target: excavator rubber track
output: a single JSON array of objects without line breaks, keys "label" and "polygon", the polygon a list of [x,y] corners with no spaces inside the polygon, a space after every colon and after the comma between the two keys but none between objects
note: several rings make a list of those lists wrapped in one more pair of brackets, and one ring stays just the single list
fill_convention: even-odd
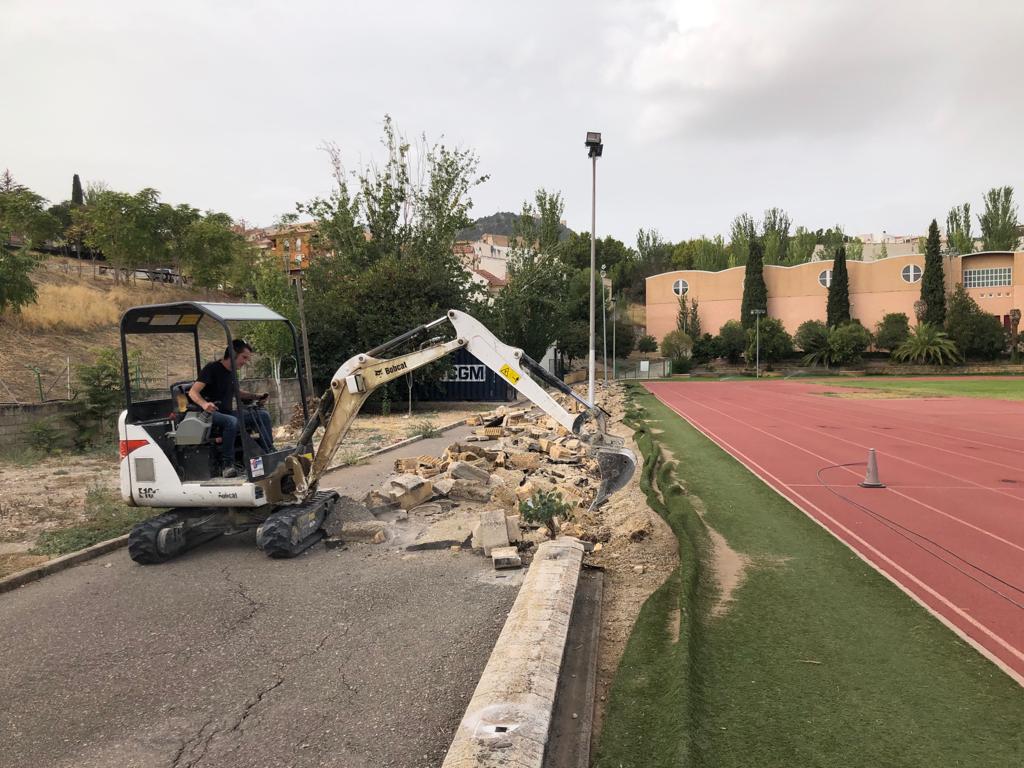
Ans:
[{"label": "excavator rubber track", "polygon": [[163,563],[184,552],[221,535],[221,531],[204,530],[200,527],[190,529],[188,525],[190,519],[196,516],[196,509],[170,510],[170,511],[143,521],[135,525],[129,534],[128,547],[131,559],[138,563],[146,565]]},{"label": "excavator rubber track", "polygon": [[301,504],[286,506],[271,514],[257,529],[257,545],[269,556],[275,558],[286,558],[295,557],[323,538],[324,534],[321,528],[326,517],[330,514],[340,495],[333,491],[316,492],[312,498]]}]

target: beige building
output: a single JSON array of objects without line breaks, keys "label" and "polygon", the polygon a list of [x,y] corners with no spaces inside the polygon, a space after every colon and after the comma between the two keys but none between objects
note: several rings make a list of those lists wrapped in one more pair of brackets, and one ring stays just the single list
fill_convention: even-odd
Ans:
[{"label": "beige building", "polygon": [[[646,314],[647,332],[659,340],[676,327],[679,295],[697,300],[701,327],[706,332],[716,334],[726,321],[739,320],[745,267],[736,267],[718,272],[690,270],[668,272],[648,277],[646,283]],[[866,262],[847,261],[852,316],[871,329],[886,313],[903,312],[914,322],[914,304],[920,297],[920,283],[924,265],[924,255],[913,254]],[[983,309],[997,316],[1008,329],[1010,308],[1024,306],[1024,252],[985,252],[943,257],[947,292],[960,282]],[[763,267],[768,296],[768,315],[780,319],[791,334],[806,320],[826,320],[827,288],[831,281],[832,260],[827,260],[786,267],[770,265]]]}]

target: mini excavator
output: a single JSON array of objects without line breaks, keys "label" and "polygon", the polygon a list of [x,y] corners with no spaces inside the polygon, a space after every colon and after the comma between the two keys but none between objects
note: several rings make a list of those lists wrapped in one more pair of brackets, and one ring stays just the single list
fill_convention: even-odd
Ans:
[{"label": "mini excavator", "polygon": [[[606,430],[606,412],[583,399],[519,349],[504,344],[476,319],[457,309],[345,361],[336,372],[313,413],[309,414],[301,370],[299,379],[305,425],[294,446],[266,452],[257,437],[241,428],[235,460],[244,470],[238,477],[223,477],[219,439],[209,417],[187,398],[193,379],[170,385],[170,393],[132,390],[127,341],[134,334],[192,334],[196,371],[201,367],[199,325],[220,324],[226,335],[237,404],[234,413],[242,424],[245,408],[256,407],[242,403],[232,345],[231,323],[281,322],[290,330],[296,360],[301,360],[294,325],[263,305],[185,302],[127,309],[120,322],[126,406],[119,419],[121,496],[128,505],[171,508],[136,525],[128,536],[130,557],[141,564],[162,563],[217,536],[255,529],[257,544],[270,557],[295,557],[324,537],[322,527],[340,496],[336,491],[319,488],[319,483],[364,402],[379,387],[460,349],[465,349],[561,425],[579,437],[602,474],[594,506],[627,484],[636,469],[635,455]],[[584,406],[581,413],[571,415],[544,387],[553,387]],[[416,350],[389,357],[391,352],[420,340]],[[454,331],[454,339],[432,334],[446,324]],[[320,427],[324,430],[318,445],[313,439]]]}]

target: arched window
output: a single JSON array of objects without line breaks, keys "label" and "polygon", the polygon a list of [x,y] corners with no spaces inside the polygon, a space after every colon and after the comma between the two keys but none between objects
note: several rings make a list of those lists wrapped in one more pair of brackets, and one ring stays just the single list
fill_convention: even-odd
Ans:
[{"label": "arched window", "polygon": [[901,272],[901,276],[904,281],[910,283],[915,283],[921,280],[923,272],[922,268],[915,264],[911,264],[904,267]]},{"label": "arched window", "polygon": [[832,278],[832,269],[827,269],[820,272],[818,278],[819,284],[823,287],[827,288],[830,286]]},{"label": "arched window", "polygon": [[674,294],[678,296],[682,296],[686,294],[688,290],[688,284],[685,280],[681,279],[677,279],[673,284],[672,289]]}]

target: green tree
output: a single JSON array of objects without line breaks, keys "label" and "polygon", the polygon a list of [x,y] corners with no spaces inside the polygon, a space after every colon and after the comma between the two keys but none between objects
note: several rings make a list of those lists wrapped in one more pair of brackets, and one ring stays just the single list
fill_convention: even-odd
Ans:
[{"label": "green tree", "polygon": [[939,328],[929,323],[923,322],[914,327],[907,338],[892,354],[892,358],[899,362],[906,362],[943,365],[959,362],[961,357],[954,342]]},{"label": "green tree", "polygon": [[808,231],[805,227],[797,227],[788,247],[786,265],[794,265],[809,262],[813,255],[817,242],[817,237],[815,232]]},{"label": "green tree", "polygon": [[494,299],[493,314],[496,320],[496,331],[504,342],[521,348],[532,358],[539,361],[558,337],[561,324],[564,320],[562,302],[565,280],[563,267],[558,261],[530,251],[523,251],[509,258],[507,284]]},{"label": "green tree", "polygon": [[[291,285],[287,274],[275,258],[265,258],[256,263],[253,280],[254,291],[250,298],[265,305],[288,319],[298,328],[299,322],[296,291]],[[281,322],[260,322],[251,324],[246,330],[246,338],[254,347],[259,356],[269,362],[271,373],[278,388],[278,398],[281,394],[281,369],[283,361],[294,354],[294,343],[290,331]]]},{"label": "green tree", "polygon": [[701,325],[699,315],[699,307],[697,299],[693,298],[690,303],[687,332],[695,340],[701,336]]},{"label": "green tree", "polygon": [[693,344],[691,337],[681,330],[675,330],[670,332],[663,338],[660,346],[662,355],[667,358],[674,361],[688,359],[691,355]]},{"label": "green tree", "polygon": [[857,322],[850,322],[842,325],[831,327],[828,333],[829,365],[847,365],[859,362],[872,341],[871,333]]},{"label": "green tree", "polygon": [[78,174],[77,173],[73,175],[73,179],[71,199],[71,204],[74,206],[79,207],[84,204],[84,197],[82,185]]},{"label": "green tree", "polygon": [[718,354],[726,359],[731,363],[736,363],[740,361],[746,349],[746,330],[738,320],[730,320],[723,325],[715,342]]},{"label": "green tree", "polygon": [[83,396],[81,405],[72,418],[77,427],[76,446],[82,447],[99,439],[104,439],[114,433],[116,428],[116,416],[124,397],[122,362],[119,350],[112,348],[102,348],[94,351],[94,363],[81,365],[77,369],[78,385]]},{"label": "green tree", "polygon": [[690,311],[685,292],[678,297],[677,306],[677,312],[676,323],[677,329],[683,331],[685,334],[688,330],[690,319]]},{"label": "green tree", "polygon": [[947,216],[947,247],[951,254],[964,254],[971,253],[974,249],[974,240],[971,229],[972,225],[969,203],[965,203],[961,206],[956,206],[950,210]]},{"label": "green tree", "polygon": [[802,361],[804,365],[831,365],[831,351],[829,345],[829,328],[823,322],[815,320],[808,320],[799,326],[793,340],[797,348],[804,353]]},{"label": "green tree", "polygon": [[[164,222],[165,216],[159,201],[159,194],[155,189],[147,188],[133,195],[108,191],[98,195],[87,205],[72,212],[77,224],[81,224],[86,234],[86,243],[92,248],[100,250],[108,262],[120,270],[131,271],[141,266],[162,263],[167,255],[167,243]],[[115,281],[119,281],[119,272],[115,270]]]},{"label": "green tree", "polygon": [[895,350],[908,338],[910,331],[908,315],[902,313],[887,313],[877,325],[875,337],[875,346],[880,349],[891,351]]},{"label": "green tree", "polygon": [[757,224],[749,214],[743,212],[733,220],[730,230],[730,240],[729,247],[730,253],[729,266],[742,266],[747,263],[750,253],[750,244],[757,239]]},{"label": "green tree", "polygon": [[[794,350],[792,338],[785,329],[781,321],[775,318],[763,317],[760,321],[759,335],[760,339],[760,361],[769,366],[773,363],[792,356]],[[757,356],[757,347],[758,331],[756,327],[747,331],[745,355],[748,363],[754,361]]]},{"label": "green tree", "polygon": [[773,207],[765,211],[762,226],[762,239],[764,247],[764,263],[777,265],[788,263],[788,252],[790,241],[789,233],[791,221],[787,213],[781,209]]},{"label": "green tree", "polygon": [[0,178],[0,245],[20,239],[19,245],[29,247],[34,243],[41,243],[58,235],[60,230],[59,222],[47,209],[46,199],[16,182],[7,170]]},{"label": "green tree", "polygon": [[246,251],[248,247],[243,236],[233,229],[233,222],[227,214],[208,211],[205,216],[195,218],[184,231],[181,264],[182,273],[189,276],[194,286],[210,289],[215,288],[222,284],[230,266],[238,253]]},{"label": "green tree", "polygon": [[1006,334],[999,319],[995,316],[984,311],[959,283],[949,298],[945,329],[947,335],[956,345],[961,355],[966,358],[995,359],[1006,350],[1007,343]]},{"label": "green tree", "polygon": [[984,251],[997,251],[1016,250],[1019,238],[1019,225],[1016,206],[1013,201],[1013,188],[1009,186],[989,189],[985,197],[985,211],[979,218]]},{"label": "green tree", "polygon": [[[418,325],[435,319],[451,308],[478,312],[488,305],[476,302],[468,276],[452,250],[458,231],[470,226],[471,191],[487,179],[478,173],[478,157],[471,151],[422,141],[414,148],[401,139],[390,118],[386,118],[384,131],[385,163],[367,165],[353,174],[346,172],[338,149],[328,145],[335,186],[329,196],[298,205],[299,210],[314,217],[323,246],[331,253],[314,260],[308,271],[306,309],[314,378],[321,383],[328,381],[340,361]],[[442,376],[444,364],[418,375],[420,381]]]},{"label": "green tree", "polygon": [[945,321],[946,311],[945,299],[944,272],[940,250],[940,240],[937,222],[933,219],[930,225],[925,250],[925,264],[921,284],[921,300],[925,306],[923,320],[937,327],[942,327]]},{"label": "green tree", "polygon": [[21,308],[36,301],[37,295],[36,289],[30,275],[39,262],[25,249],[8,249],[0,246],[0,314],[9,309],[15,313],[20,312]]},{"label": "green tree", "polygon": [[827,325],[832,326],[838,326],[850,321],[849,279],[846,263],[846,249],[841,245],[836,249],[833,261],[831,281],[828,288],[827,307]]},{"label": "green tree", "polygon": [[[636,326],[631,323],[627,318],[619,317],[614,321],[614,328],[615,332],[613,337],[609,339],[609,349],[616,358],[623,358],[628,356],[634,348],[636,343]],[[609,327],[608,333],[612,334],[612,329]]]},{"label": "green tree", "polygon": [[767,288],[764,280],[762,258],[763,250],[759,240],[756,236],[750,239],[748,246],[749,255],[746,261],[746,266],[741,307],[741,316],[740,321],[744,328],[753,327],[755,317],[750,311],[754,309],[767,309]]},{"label": "green tree", "polygon": [[647,354],[657,351],[658,346],[657,342],[653,336],[649,335],[643,335],[638,340],[636,344],[637,351]]},{"label": "green tree", "polygon": [[675,245],[672,252],[671,265],[672,269],[692,269],[708,271],[719,271],[729,267],[729,255],[722,237],[718,235],[711,239],[704,237],[681,242]]},{"label": "green tree", "polygon": [[693,347],[692,356],[693,361],[699,363],[706,363],[720,355],[719,348],[715,338],[709,333],[705,333],[699,339],[695,339]]}]

